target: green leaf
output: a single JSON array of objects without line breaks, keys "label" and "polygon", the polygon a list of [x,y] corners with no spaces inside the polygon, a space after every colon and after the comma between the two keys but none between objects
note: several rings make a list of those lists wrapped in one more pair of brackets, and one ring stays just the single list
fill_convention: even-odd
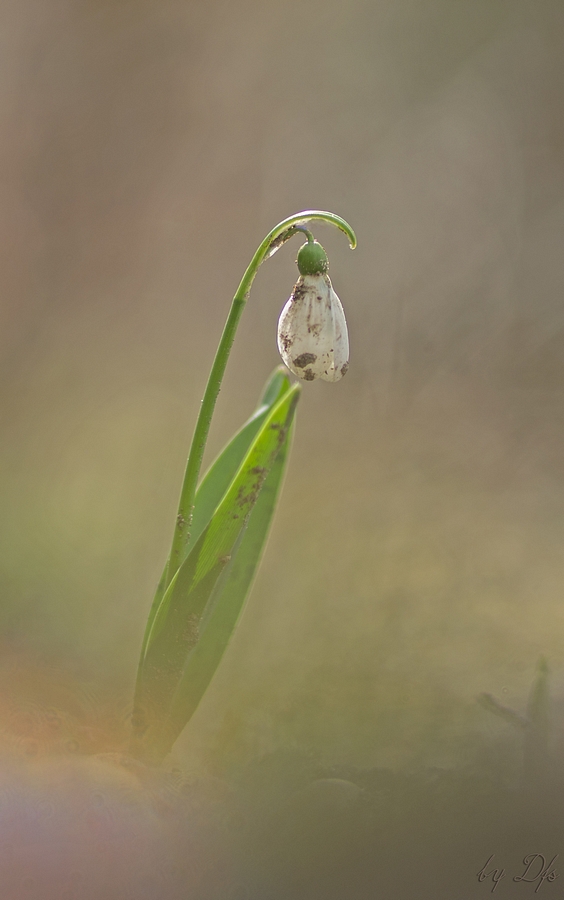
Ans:
[{"label": "green leaf", "polygon": [[246,528],[228,566],[217,581],[201,624],[201,636],[189,655],[172,702],[168,720],[161,735],[161,744],[163,756],[167,753],[195,711],[216,671],[242,612],[263,554],[286,468],[293,432],[293,425],[287,435],[252,511]]},{"label": "green leaf", "polygon": [[191,533],[191,544],[196,541],[207,524],[228,488],[252,442],[270,411],[289,390],[291,383],[285,367],[278,367],[272,374],[265,386],[259,405],[252,416],[226,446],[212,464],[202,479],[197,491]]},{"label": "green leaf", "polygon": [[[254,413],[228,443],[211,465],[202,479],[197,492],[189,548],[194,544],[207,524],[241,464],[250,445],[269,413],[276,404],[290,389],[291,383],[285,367],[279,366],[273,372],[266,383],[258,405]],[[149,614],[141,649],[140,666],[145,656],[148,642],[154,619],[164,594],[169,562],[167,561],[156,591]]]},{"label": "green leaf", "polygon": [[201,624],[206,618],[204,614],[220,577],[241,540],[250,515],[261,493],[261,489],[287,440],[288,430],[292,422],[300,388],[297,384],[289,389],[267,414],[236,473],[212,516],[172,580],[153,617],[152,627],[147,637],[145,657],[141,663],[136,702],[136,718],[139,729],[143,725],[160,725],[167,713],[187,658],[199,639]]}]

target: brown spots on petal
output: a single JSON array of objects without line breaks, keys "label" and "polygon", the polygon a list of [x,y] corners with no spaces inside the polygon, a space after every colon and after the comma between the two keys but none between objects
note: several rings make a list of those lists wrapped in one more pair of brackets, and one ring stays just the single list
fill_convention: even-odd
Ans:
[{"label": "brown spots on petal", "polygon": [[304,368],[309,365],[313,364],[317,359],[317,355],[310,352],[304,352],[293,360],[293,365],[299,368]]},{"label": "brown spots on petal", "polygon": [[303,379],[307,381],[311,381],[315,379],[315,375],[311,369],[305,369],[303,373]]},{"label": "brown spots on petal", "polygon": [[282,332],[279,336],[279,340],[284,352],[287,353],[291,347],[293,342],[289,335]]},{"label": "brown spots on petal", "polygon": [[347,362],[345,362],[341,368],[341,376],[344,376],[347,372],[349,368],[349,363]]},{"label": "brown spots on petal", "polygon": [[292,294],[290,299],[294,302],[298,301],[308,293],[308,289],[300,279],[295,285],[293,289]]}]

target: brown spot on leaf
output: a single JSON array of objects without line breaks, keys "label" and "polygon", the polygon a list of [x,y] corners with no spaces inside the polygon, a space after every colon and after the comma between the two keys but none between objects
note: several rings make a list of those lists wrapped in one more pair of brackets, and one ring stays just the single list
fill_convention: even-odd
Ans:
[{"label": "brown spot on leaf", "polygon": [[184,644],[190,648],[194,647],[197,643],[200,635],[199,631],[200,617],[193,613],[187,617],[184,623],[182,631],[182,639]]}]

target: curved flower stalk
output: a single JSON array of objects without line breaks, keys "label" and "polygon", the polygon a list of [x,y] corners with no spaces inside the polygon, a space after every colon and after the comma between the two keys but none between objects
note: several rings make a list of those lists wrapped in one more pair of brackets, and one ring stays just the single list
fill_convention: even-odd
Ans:
[{"label": "curved flower stalk", "polygon": [[214,409],[236,330],[258,267],[296,233],[306,233],[309,242],[298,252],[300,279],[293,293],[292,325],[286,332],[299,356],[303,327],[293,311],[298,309],[298,284],[311,300],[310,321],[315,350],[302,349],[301,368],[293,352],[290,368],[306,380],[317,376],[335,381],[343,375],[349,351],[343,312],[326,273],[326,256],[304,224],[317,219],[333,225],[346,233],[353,249],[357,242],[353,231],[343,219],[329,212],[309,210],[287,218],[272,230],[257,249],[234,297],[205,390],[187,462],[170,553],[149,614],[141,650],[132,719],[131,753],[147,762],[160,764],[193,714],[215,672],[240,615],[262,553],[279,494],[293,432],[295,411],[300,391],[281,367],[272,374],[255,413],[228,443],[198,485],[200,469]]}]

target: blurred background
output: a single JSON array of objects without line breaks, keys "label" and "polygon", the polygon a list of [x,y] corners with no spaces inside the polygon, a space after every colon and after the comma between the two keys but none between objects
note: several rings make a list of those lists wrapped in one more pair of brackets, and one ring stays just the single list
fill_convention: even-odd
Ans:
[{"label": "blurred background", "polygon": [[[179,756],[220,775],[279,748],[308,750],[330,763],[393,767],[458,764],[483,745],[515,744],[515,730],[475,702],[482,690],[523,712],[539,655],[549,659],[555,741],[564,690],[564,268],[564,8],[559,0],[323,0],[237,0],[5,0],[0,31],[1,426],[0,679],[5,694],[30,702],[97,707],[110,695],[126,720],[142,631],[169,542],[189,438],[230,299],[257,244],[280,219],[304,208],[329,209],[345,217],[356,230],[360,244],[353,254],[341,234],[323,225],[314,230],[330,255],[332,280],[348,315],[351,368],[343,382],[305,384],[286,484],[263,564],[243,619],[212,685],[179,745]],[[276,320],[295,282],[297,239],[260,269],[232,356],[210,440],[209,460],[252,410],[265,379],[277,363]]]}]

